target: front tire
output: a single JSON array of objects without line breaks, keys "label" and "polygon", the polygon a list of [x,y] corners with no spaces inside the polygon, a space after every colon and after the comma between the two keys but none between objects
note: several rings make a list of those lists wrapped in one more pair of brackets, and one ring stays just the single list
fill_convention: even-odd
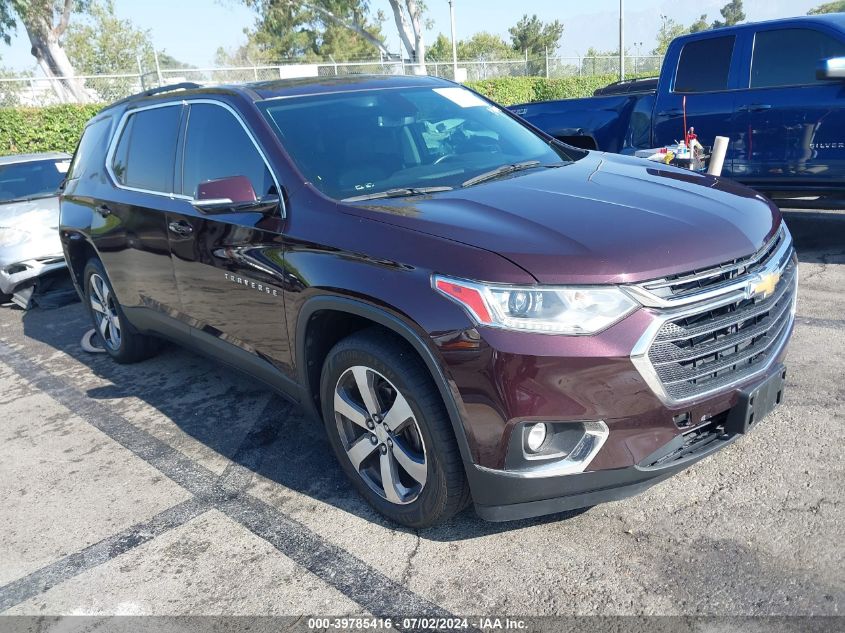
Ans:
[{"label": "front tire", "polygon": [[356,488],[374,508],[395,522],[414,528],[427,527],[446,520],[464,508],[469,503],[469,492],[462,461],[442,399],[426,367],[407,345],[382,331],[373,329],[357,333],[341,341],[329,352],[323,367],[321,379],[321,396],[323,419],[330,442],[343,469]]},{"label": "front tire", "polygon": [[90,259],[86,265],[83,275],[86,305],[93,322],[94,327],[101,339],[105,350],[116,362],[128,364],[143,360],[155,354],[158,349],[158,341],[151,337],[140,334],[129,323],[124,314],[101,262],[96,259]]}]

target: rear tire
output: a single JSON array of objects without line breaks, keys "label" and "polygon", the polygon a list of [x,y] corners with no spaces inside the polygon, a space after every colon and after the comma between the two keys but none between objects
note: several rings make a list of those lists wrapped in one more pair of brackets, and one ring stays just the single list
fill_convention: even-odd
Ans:
[{"label": "rear tire", "polygon": [[86,306],[92,319],[93,325],[103,344],[105,350],[116,362],[126,364],[141,361],[155,354],[160,347],[157,339],[138,333],[126,318],[100,260],[92,259],[86,263],[83,276]]},{"label": "rear tire", "polygon": [[442,398],[428,370],[419,358],[403,341],[375,328],[354,334],[338,343],[328,354],[321,374],[321,396],[323,419],[330,442],[344,471],[356,488],[375,509],[393,521],[412,528],[423,528],[445,521],[466,507],[470,498],[463,463]]}]

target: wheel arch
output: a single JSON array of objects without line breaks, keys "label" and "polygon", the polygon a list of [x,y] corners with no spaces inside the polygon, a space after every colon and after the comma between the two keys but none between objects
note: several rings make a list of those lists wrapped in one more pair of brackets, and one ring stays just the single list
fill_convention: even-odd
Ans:
[{"label": "wheel arch", "polygon": [[[323,350],[319,365],[309,360],[309,350],[308,335],[315,316],[324,313],[334,313],[346,316],[358,325],[332,339],[339,340],[366,326],[376,325],[385,328],[405,341],[416,353],[426,366],[444,402],[466,470],[471,472],[473,462],[459,403],[449,381],[435,355],[419,333],[408,323],[384,308],[354,298],[334,296],[316,296],[307,300],[300,309],[296,327],[295,346],[297,377],[302,390],[301,404],[306,411],[316,419],[322,420],[319,402],[319,376],[322,366],[322,360],[331,348]],[[316,386],[313,381],[316,375]]]},{"label": "wheel arch", "polygon": [[79,294],[84,300],[84,281],[83,276],[85,267],[88,261],[93,258],[100,259],[98,251],[83,233],[74,231],[66,231],[63,237],[63,243],[66,263],[71,274],[72,280]]}]

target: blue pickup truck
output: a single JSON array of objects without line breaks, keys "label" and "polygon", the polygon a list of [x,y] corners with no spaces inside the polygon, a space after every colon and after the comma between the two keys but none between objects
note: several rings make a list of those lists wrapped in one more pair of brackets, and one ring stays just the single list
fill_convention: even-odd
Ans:
[{"label": "blue pickup truck", "polygon": [[686,97],[687,126],[694,126],[701,144],[711,146],[717,134],[731,139],[722,173],[777,199],[815,198],[845,200],[845,14],[831,14],[738,25],[680,37],[670,43],[658,81],[641,80],[610,87],[603,96],[517,105],[510,109],[537,127],[574,146],[631,155],[635,150],[671,144],[684,137],[683,102]]}]

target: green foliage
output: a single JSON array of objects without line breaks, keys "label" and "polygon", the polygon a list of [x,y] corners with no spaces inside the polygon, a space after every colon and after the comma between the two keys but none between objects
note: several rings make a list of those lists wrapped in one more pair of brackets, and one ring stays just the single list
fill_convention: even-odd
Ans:
[{"label": "green foliage", "polygon": [[[106,75],[138,72],[138,59],[145,72],[151,72],[156,66],[150,31],[136,27],[131,20],[118,18],[115,14],[112,0],[93,0],[90,4],[88,14],[81,20],[70,25],[64,37],[64,50],[79,75]],[[135,78],[99,78],[86,80],[86,87],[95,90],[101,101],[112,101],[139,90],[140,86]],[[162,51],[159,55],[161,68],[186,68],[184,64]]]},{"label": "green foliage", "polygon": [[743,5],[742,0],[732,0],[721,9],[720,12],[725,21],[713,21],[712,28],[718,28],[735,25],[745,20],[746,16],[743,10]]},{"label": "green foliage", "polygon": [[[9,45],[11,41],[11,35],[16,29],[19,20],[29,27],[35,24],[42,25],[48,25],[52,29],[57,16],[62,16],[65,9],[65,3],[61,0],[0,0],[0,39]],[[89,9],[90,0],[74,0],[69,6],[69,13],[83,13]],[[61,28],[54,35],[62,36]]]},{"label": "green foliage", "polygon": [[290,0],[242,0],[246,5],[255,9],[258,14],[253,29],[246,30],[247,42],[235,51],[217,50],[218,61],[226,63],[269,63],[292,59],[307,61],[333,60],[338,61],[378,57],[378,49],[353,29],[360,28],[377,40],[382,41],[381,24],[384,16],[380,14],[372,15],[368,0],[315,0],[311,2],[294,2]]},{"label": "green foliage", "polygon": [[512,49],[522,52],[528,51],[529,55],[539,56],[544,55],[547,50],[551,53],[557,49],[564,32],[564,25],[557,20],[545,24],[535,15],[529,17],[526,13],[513,28],[508,29],[512,39]]},{"label": "green foliage", "polygon": [[702,14],[689,28],[689,33],[696,33],[704,31],[709,29],[710,27],[707,21],[707,14]]},{"label": "green foliage", "polygon": [[519,59],[523,56],[511,47],[502,38],[497,35],[482,31],[476,33],[467,40],[461,40],[458,44],[458,58],[466,60],[492,61],[499,60]]},{"label": "green foliage", "polygon": [[657,34],[657,45],[652,51],[652,55],[664,55],[666,52],[670,43],[675,38],[690,32],[690,30],[667,16],[660,16],[663,18],[661,26]]},{"label": "green foliage", "polygon": [[808,11],[808,15],[812,15],[845,12],[845,0],[836,0],[838,1],[828,2]]},{"label": "green foliage", "polygon": [[40,108],[0,108],[0,155],[6,155],[31,152],[62,151],[72,153],[75,149],[85,123],[102,108],[103,104],[89,104],[85,105],[67,104]]},{"label": "green foliage", "polygon": [[503,105],[509,106],[514,104],[548,100],[587,97],[592,95],[595,90],[618,80],[618,75],[599,75],[595,76],[554,78],[534,77],[507,77],[490,79],[472,82],[465,84],[470,88]]},{"label": "green foliage", "polygon": [[[482,31],[475,33],[470,39],[460,40],[457,44],[457,55],[459,60],[476,61],[491,61],[521,59],[522,55],[511,47],[507,42],[497,35]],[[426,61],[447,62],[452,61],[452,51],[451,40],[440,33],[432,45],[426,49]]]},{"label": "green foliage", "polygon": [[452,57],[452,51],[451,40],[441,33],[440,33],[432,44],[427,47],[426,54],[426,61],[442,62],[451,61]]}]

